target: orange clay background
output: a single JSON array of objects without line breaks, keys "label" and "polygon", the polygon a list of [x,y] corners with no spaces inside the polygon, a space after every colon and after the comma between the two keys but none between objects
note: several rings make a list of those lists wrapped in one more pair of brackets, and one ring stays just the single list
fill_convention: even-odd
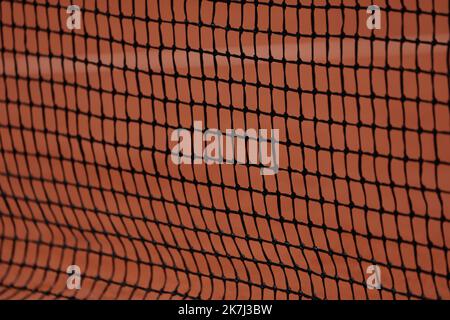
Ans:
[{"label": "orange clay background", "polygon": [[[361,299],[450,298],[449,282],[450,210],[450,131],[448,79],[449,8],[447,1],[357,1],[362,8],[355,10],[356,1],[285,1],[285,7],[252,2],[227,4],[219,1],[180,0],[114,1],[72,1],[83,9],[82,29],[71,32],[65,26],[67,1],[1,1],[0,6],[0,299],[27,299],[83,298],[96,299],[296,299],[300,298]],[[242,165],[174,165],[170,159],[170,133],[177,128],[192,128],[194,120],[201,120],[207,128],[280,129],[280,172],[275,176],[260,176],[259,167]],[[372,3],[391,10],[382,12],[382,29],[373,31],[366,29],[366,7]],[[366,266],[379,264],[382,274],[382,290],[366,290]],[[82,269],[82,289],[66,290],[66,268],[73,263]]]}]

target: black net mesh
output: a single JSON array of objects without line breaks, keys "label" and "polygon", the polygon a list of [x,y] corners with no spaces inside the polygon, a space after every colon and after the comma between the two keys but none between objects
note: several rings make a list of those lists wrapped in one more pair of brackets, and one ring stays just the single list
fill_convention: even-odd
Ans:
[{"label": "black net mesh", "polygon": [[[202,1],[198,0],[74,1],[0,1],[0,298],[49,298],[170,299],[174,298],[213,299],[373,299],[450,298],[449,282],[450,210],[450,131],[448,79],[449,3],[441,0],[372,1],[381,8],[381,30],[369,30],[366,25],[368,1],[333,0]],[[174,164],[171,160],[171,133],[178,128],[192,129],[196,119],[209,128],[275,128],[280,130],[280,166],[277,175],[261,175],[258,165]],[[72,3],[81,7],[81,29],[70,31],[66,26],[66,8]],[[68,265],[78,265],[82,273],[81,290],[69,290],[66,286]],[[368,290],[366,267],[377,264],[381,271],[381,290]]]}]

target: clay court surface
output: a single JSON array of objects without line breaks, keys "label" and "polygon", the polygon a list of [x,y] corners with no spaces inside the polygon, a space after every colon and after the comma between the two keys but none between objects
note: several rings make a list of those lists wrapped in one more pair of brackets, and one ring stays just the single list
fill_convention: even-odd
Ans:
[{"label": "clay court surface", "polygon": [[[445,1],[357,1],[314,1],[280,0],[230,3],[204,0],[94,1],[4,1],[0,3],[0,299],[9,299],[293,299],[449,299],[450,195],[449,35],[449,4]],[[171,160],[171,133],[178,128],[192,130],[194,121],[202,121],[205,127],[221,129],[280,129],[280,161],[277,175],[262,176],[258,165],[175,165]],[[68,4],[78,4],[82,9],[82,29],[70,31],[66,26]],[[367,6],[377,3],[382,9],[382,29],[366,29]],[[68,291],[66,268],[74,263],[82,269],[82,289]],[[370,264],[381,267],[382,290],[366,289],[366,269]]]}]

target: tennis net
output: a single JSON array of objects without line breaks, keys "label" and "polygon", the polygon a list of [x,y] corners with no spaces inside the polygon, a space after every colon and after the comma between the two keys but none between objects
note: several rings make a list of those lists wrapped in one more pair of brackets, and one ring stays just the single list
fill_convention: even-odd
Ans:
[{"label": "tennis net", "polygon": [[[448,75],[449,8],[447,1],[260,0],[250,1],[167,0],[131,1],[2,1],[0,10],[0,299],[52,299],[56,298],[131,299],[449,299],[450,193],[450,129]],[[261,175],[258,164],[174,164],[171,160],[171,133],[181,127],[193,132],[194,121],[201,121],[206,128],[279,129],[279,167],[276,175]],[[66,269],[72,264],[81,267],[81,289],[68,290]],[[381,8],[381,29],[369,30],[366,24],[370,4]],[[80,6],[81,29],[67,29],[68,5]],[[367,286],[369,265],[379,267],[381,287],[371,291]]]}]

